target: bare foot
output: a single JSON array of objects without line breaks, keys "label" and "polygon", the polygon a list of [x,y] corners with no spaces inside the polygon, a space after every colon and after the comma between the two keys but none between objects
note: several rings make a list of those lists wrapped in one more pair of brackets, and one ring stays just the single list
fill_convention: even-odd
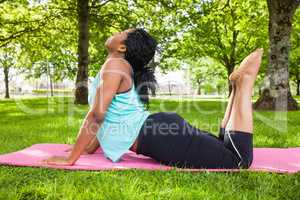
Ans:
[{"label": "bare foot", "polygon": [[240,67],[232,72],[229,77],[229,80],[233,82],[237,80],[241,77],[245,75],[249,75],[255,80],[257,74],[259,70],[262,58],[263,53],[263,49],[261,48],[259,48],[250,54],[241,62]]}]

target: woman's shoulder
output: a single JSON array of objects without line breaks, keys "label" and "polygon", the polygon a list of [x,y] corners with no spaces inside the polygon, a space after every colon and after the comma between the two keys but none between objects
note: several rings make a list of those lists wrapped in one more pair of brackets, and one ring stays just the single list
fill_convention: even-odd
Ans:
[{"label": "woman's shoulder", "polygon": [[126,74],[130,73],[131,71],[131,67],[129,63],[123,58],[108,58],[103,65],[99,72],[99,76],[101,77],[103,73],[117,73],[121,75],[125,73]]},{"label": "woman's shoulder", "polygon": [[130,66],[130,64],[125,58],[119,57],[114,57],[112,58],[108,58],[105,62],[103,66],[105,68],[109,67],[110,68],[115,68],[122,67],[126,66],[126,67]]}]

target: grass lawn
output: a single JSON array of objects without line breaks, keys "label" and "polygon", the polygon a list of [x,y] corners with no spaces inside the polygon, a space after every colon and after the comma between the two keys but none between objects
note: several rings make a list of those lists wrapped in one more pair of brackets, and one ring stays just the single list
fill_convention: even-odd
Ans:
[{"label": "grass lawn", "polygon": [[[79,171],[67,171],[59,170],[0,166],[0,199],[110,199],[231,199],[300,199],[300,173],[292,175],[250,172],[243,171],[239,173],[215,173],[203,172],[199,173],[170,171],[166,172],[159,171],[155,172],[138,170],[118,171],[101,171],[97,172]],[[71,98],[37,98],[20,101],[6,100],[0,100],[0,154],[19,150],[36,143],[74,143],[79,128],[88,108],[87,106],[73,106]],[[300,146],[300,111],[295,112],[254,112],[254,131],[255,137],[254,146],[278,147]],[[216,134],[218,130],[218,125],[222,118],[226,103],[221,101],[187,101],[153,100],[151,104],[151,112],[164,111],[175,111],[199,128],[210,131]]]}]

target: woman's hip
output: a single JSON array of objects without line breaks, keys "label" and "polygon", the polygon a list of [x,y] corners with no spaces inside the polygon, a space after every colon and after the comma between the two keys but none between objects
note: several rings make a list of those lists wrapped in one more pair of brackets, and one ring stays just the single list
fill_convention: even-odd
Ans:
[{"label": "woman's hip", "polygon": [[151,157],[160,162],[167,165],[174,165],[179,167],[200,168],[236,168],[238,162],[236,156],[228,149],[224,145],[224,143],[209,133],[201,130],[191,125],[179,115],[173,112],[160,112],[149,115],[142,127],[138,136],[136,153]]}]

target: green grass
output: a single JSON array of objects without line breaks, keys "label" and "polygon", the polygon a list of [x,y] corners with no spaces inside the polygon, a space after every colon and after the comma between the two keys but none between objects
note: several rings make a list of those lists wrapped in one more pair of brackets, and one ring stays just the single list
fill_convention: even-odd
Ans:
[{"label": "green grass", "polygon": [[[241,171],[240,173],[178,172],[174,170],[165,172],[159,171],[155,172],[139,170],[90,172],[86,171],[70,171],[47,169],[0,166],[0,199],[126,199],[298,199],[300,195],[300,173],[292,175]],[[87,111],[87,106],[73,106],[71,98],[37,98],[19,101],[7,100],[0,100],[0,154],[19,150],[36,143],[73,143],[77,134],[82,121]],[[279,147],[300,146],[300,111],[295,112],[254,112],[254,122],[255,146]],[[176,111],[195,126],[212,132],[216,134],[218,130],[218,125],[225,109],[226,103],[221,101],[187,101],[153,100],[151,104],[151,112],[166,111]]]}]

